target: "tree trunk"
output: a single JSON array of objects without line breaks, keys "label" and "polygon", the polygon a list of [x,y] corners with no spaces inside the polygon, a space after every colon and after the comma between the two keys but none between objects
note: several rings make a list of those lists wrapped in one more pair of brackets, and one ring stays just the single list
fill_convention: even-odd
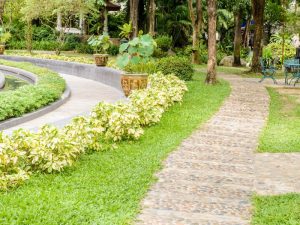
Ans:
[{"label": "tree trunk", "polygon": [[204,81],[208,84],[216,84],[217,82],[216,75],[216,23],[217,17],[216,0],[208,0],[208,50],[208,55],[207,72],[206,81]]},{"label": "tree trunk", "polygon": [[130,20],[132,24],[132,34],[131,38],[133,38],[137,37],[138,33],[138,12],[139,4],[139,0],[130,0],[130,5],[129,3],[130,9]]},{"label": "tree trunk", "polygon": [[251,71],[256,72],[260,72],[261,68],[260,64],[259,59],[262,55],[262,43],[264,27],[264,14],[265,4],[265,0],[252,0],[252,5],[253,15],[255,26],[254,37],[253,54]]},{"label": "tree trunk", "polygon": [[243,38],[243,45],[245,48],[249,46],[249,38],[250,26],[251,20],[252,19],[248,18],[246,24],[245,30]]},{"label": "tree trunk", "polygon": [[241,50],[241,38],[242,40],[241,33],[241,11],[239,10],[237,11],[236,11],[234,16],[235,24],[235,28],[234,45],[234,59],[233,66],[241,66],[240,52]]},{"label": "tree trunk", "polygon": [[26,45],[27,50],[30,54],[32,51],[32,32],[33,34],[32,27],[32,22],[33,21],[29,20],[28,19],[26,29],[25,29]]},{"label": "tree trunk", "polygon": [[153,36],[155,35],[155,19],[156,7],[155,0],[149,0],[149,34]]},{"label": "tree trunk", "polygon": [[104,18],[103,29],[103,33],[109,34],[108,33],[108,11],[106,7],[104,9]]},{"label": "tree trunk", "polygon": [[199,50],[200,34],[202,19],[202,0],[197,0],[196,3],[196,12],[195,14],[193,6],[193,2],[192,0],[188,0],[188,4],[190,17],[192,22],[193,32],[192,39],[193,43],[192,58],[192,63],[197,64],[201,63],[200,62],[199,57]]}]

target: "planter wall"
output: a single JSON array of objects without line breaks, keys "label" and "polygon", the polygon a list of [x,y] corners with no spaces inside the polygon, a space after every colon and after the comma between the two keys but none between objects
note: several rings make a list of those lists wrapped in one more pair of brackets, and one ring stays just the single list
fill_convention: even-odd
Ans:
[{"label": "planter wall", "polygon": [[121,79],[123,71],[117,70],[112,68],[104,67],[97,67],[96,65],[92,65],[72,62],[68,62],[57,60],[41,59],[29,57],[19,56],[0,55],[0,59],[10,60],[11,61],[26,62],[30,62],[38,66],[45,67],[53,70],[59,73],[72,75],[92,80],[111,86],[123,92],[121,85]]}]

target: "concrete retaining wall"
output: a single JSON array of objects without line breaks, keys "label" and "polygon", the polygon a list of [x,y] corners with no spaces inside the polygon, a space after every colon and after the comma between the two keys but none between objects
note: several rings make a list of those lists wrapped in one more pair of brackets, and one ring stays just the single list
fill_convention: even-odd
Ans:
[{"label": "concrete retaining wall", "polygon": [[5,78],[4,74],[1,74],[0,72],[0,89],[2,89],[5,85]]},{"label": "concrete retaining wall", "polygon": [[59,73],[68,74],[88,79],[100,82],[118,89],[118,90],[122,91],[121,84],[121,77],[122,71],[111,68],[105,67],[98,67],[94,65],[85,64],[72,62],[68,62],[57,60],[41,59],[21,56],[17,56],[1,55],[0,59],[10,60],[11,61],[26,62],[30,62],[38,66],[45,67],[53,70]]},{"label": "concrete retaining wall", "polygon": [[[17,118],[13,118],[0,122],[0,130],[4,130],[18,125],[31,120],[37,118],[50,112],[56,109],[63,104],[70,98],[71,94],[70,88],[67,85],[66,88],[60,99],[36,111],[22,115],[22,116]],[[32,83],[36,83],[38,81],[38,77],[34,74],[30,72],[20,69],[12,67],[1,65],[0,66],[0,70],[10,74],[32,82]]]}]

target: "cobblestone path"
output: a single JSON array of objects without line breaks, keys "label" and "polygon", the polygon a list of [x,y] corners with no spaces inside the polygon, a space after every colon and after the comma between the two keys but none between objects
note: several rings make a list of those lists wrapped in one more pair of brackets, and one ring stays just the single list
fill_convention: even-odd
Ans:
[{"label": "cobblestone path", "polygon": [[226,75],[225,79],[231,83],[232,93],[218,112],[205,126],[200,128],[182,143],[180,147],[167,158],[163,170],[157,174],[158,182],[153,185],[142,204],[142,211],[137,220],[137,224],[166,225],[170,224],[183,225],[198,224],[203,225],[207,224],[214,225],[234,225],[249,224],[251,215],[251,196],[254,190],[255,177],[254,170],[255,151],[257,147],[259,134],[264,125],[268,115],[269,97],[265,88],[258,83],[250,82],[237,76]]}]

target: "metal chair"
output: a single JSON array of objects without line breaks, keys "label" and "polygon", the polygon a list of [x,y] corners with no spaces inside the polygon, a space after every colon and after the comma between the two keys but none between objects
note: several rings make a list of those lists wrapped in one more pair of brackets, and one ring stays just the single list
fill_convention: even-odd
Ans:
[{"label": "metal chair", "polygon": [[274,84],[277,84],[277,82],[274,76],[276,72],[276,59],[268,59],[260,58],[260,62],[262,70],[261,72],[263,76],[261,80],[258,82],[261,82],[265,80],[267,78],[269,78],[273,80]]}]

